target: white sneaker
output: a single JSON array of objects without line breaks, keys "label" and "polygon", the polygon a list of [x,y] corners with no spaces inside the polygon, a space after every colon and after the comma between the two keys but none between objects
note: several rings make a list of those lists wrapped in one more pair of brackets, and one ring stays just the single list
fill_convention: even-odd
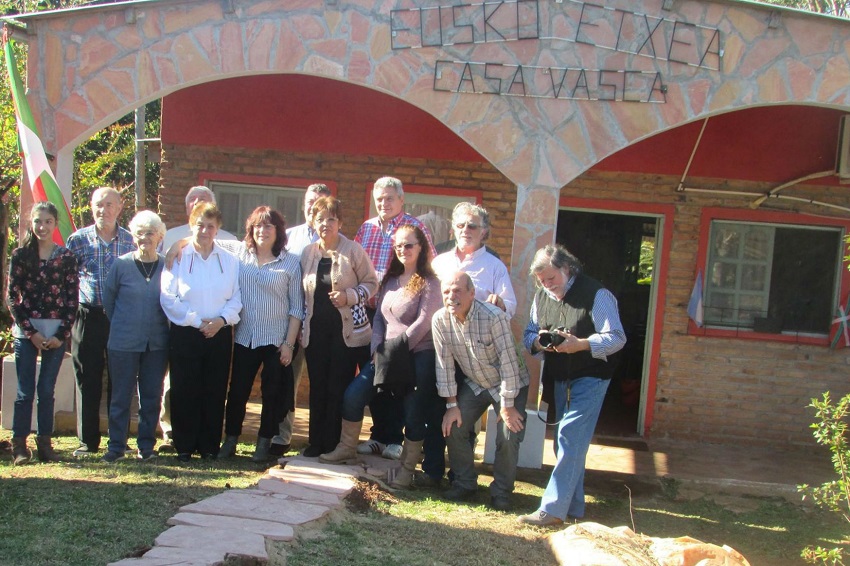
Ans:
[{"label": "white sneaker", "polygon": [[382,452],[382,457],[388,459],[396,460],[400,460],[402,453],[403,449],[402,445],[396,444],[389,444]]},{"label": "white sneaker", "polygon": [[387,447],[386,445],[375,440],[369,440],[362,443],[358,446],[356,450],[358,454],[369,455],[377,455],[382,454]]}]

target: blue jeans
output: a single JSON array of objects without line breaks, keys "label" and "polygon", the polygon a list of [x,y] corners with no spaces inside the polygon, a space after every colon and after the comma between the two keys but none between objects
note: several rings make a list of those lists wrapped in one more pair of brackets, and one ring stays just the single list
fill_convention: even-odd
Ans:
[{"label": "blue jeans", "polygon": [[[406,395],[402,401],[404,412],[404,437],[412,441],[423,441],[428,427],[440,426],[437,422],[437,415],[442,418],[440,410],[444,402],[437,394],[436,379],[435,350],[425,350],[412,353],[416,383],[414,391]],[[363,420],[365,408],[376,394],[373,384],[375,375],[375,366],[370,361],[346,389],[343,401],[342,418],[348,421],[357,422]]]},{"label": "blue jeans", "polygon": [[39,351],[28,338],[14,338],[14,350],[18,384],[17,396],[14,403],[13,424],[13,437],[25,437],[31,433],[32,405],[37,393],[37,435],[52,435],[54,420],[54,393],[56,381],[65,351],[64,347],[41,351],[41,366],[36,386],[36,365]]},{"label": "blue jeans", "polygon": [[564,520],[569,516],[579,518],[584,517],[585,505],[583,486],[587,453],[607,390],[610,381],[593,377],[585,377],[570,381],[555,381],[555,406],[556,416],[559,420],[556,441],[557,460],[541,501],[540,509],[549,514]]},{"label": "blue jeans", "polygon": [[[449,437],[445,438],[454,477],[453,485],[469,490],[477,490],[477,475],[474,465],[474,454],[470,439],[476,423],[491,404],[498,415],[500,406],[486,390],[476,396],[468,384],[457,385],[457,401],[461,416],[462,425],[453,424]],[[525,428],[518,433],[511,432],[502,420],[496,426],[496,448],[493,467],[494,480],[490,486],[491,496],[508,496],[513,492],[520,444],[524,436]],[[521,388],[514,402],[514,406],[525,420],[526,414],[525,408],[528,392],[528,385]]]},{"label": "blue jeans", "polygon": [[156,430],[161,404],[163,383],[168,361],[168,350],[158,350],[142,352],[131,352],[108,349],[109,370],[112,380],[112,392],[109,410],[109,434],[108,451],[123,453],[127,444],[130,410],[134,392],[138,390],[139,401],[137,446],[142,453],[153,450],[156,439]]}]

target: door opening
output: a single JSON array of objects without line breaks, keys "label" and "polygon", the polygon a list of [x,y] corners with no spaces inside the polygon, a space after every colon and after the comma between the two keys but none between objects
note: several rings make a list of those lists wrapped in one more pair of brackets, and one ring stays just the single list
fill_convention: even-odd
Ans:
[{"label": "door opening", "polygon": [[593,211],[560,210],[558,220],[556,240],[574,254],[583,264],[585,274],[599,281],[615,295],[627,340],[608,390],[596,430],[596,436],[632,437],[642,434],[642,384],[646,379],[645,361],[648,323],[653,286],[653,270],[656,263],[656,249],[659,221],[656,217]]}]

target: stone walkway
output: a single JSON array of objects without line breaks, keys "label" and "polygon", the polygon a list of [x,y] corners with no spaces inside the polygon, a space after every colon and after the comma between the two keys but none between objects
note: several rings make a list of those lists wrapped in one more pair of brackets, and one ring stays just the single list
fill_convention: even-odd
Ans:
[{"label": "stone walkway", "polygon": [[156,538],[154,547],[141,557],[124,559],[108,566],[203,566],[255,564],[282,565],[286,563],[287,544],[299,535],[300,531],[321,526],[334,512],[343,508],[345,499],[354,488],[357,478],[367,473],[372,477],[386,476],[388,471],[398,467],[400,463],[376,457],[361,456],[361,463],[349,466],[319,464],[318,459],[295,456],[279,459],[280,467],[273,467],[253,488],[230,490],[204,500],[184,506],[167,522],[171,527]]}]

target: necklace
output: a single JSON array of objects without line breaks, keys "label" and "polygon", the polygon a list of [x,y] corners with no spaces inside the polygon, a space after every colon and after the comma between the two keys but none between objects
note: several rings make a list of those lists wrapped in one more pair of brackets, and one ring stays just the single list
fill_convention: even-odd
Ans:
[{"label": "necklace", "polygon": [[[140,260],[142,259],[137,260],[139,263],[144,273],[145,278],[146,282],[150,282],[151,277],[153,273],[156,269],[158,264],[159,258],[152,262],[144,262]],[[150,266],[150,270],[146,267],[149,265]]]}]

